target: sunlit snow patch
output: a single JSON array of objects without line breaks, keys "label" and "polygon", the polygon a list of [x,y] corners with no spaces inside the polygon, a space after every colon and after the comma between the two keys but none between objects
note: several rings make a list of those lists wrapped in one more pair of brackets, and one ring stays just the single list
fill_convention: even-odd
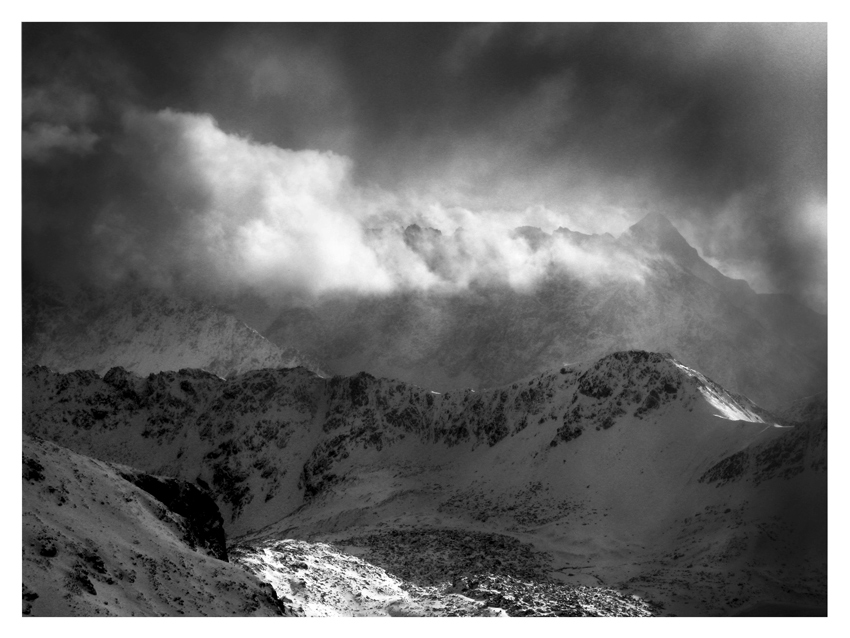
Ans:
[{"label": "sunlit snow patch", "polygon": [[714,416],[730,420],[744,421],[756,423],[763,423],[780,427],[776,424],[767,422],[756,412],[734,398],[713,382],[702,374],[672,359],[673,363],[687,374],[698,381],[698,389],[709,404],[713,406],[719,413]]},{"label": "sunlit snow patch", "polygon": [[757,423],[766,423],[762,418],[740,405],[729,400],[728,396],[724,396],[716,392],[711,387],[701,386],[698,388],[707,401],[720,412],[715,416],[727,419],[752,422]]}]

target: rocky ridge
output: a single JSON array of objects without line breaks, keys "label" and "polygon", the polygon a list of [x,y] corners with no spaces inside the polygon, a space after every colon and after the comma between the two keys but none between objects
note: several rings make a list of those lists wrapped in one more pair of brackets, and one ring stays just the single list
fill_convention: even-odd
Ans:
[{"label": "rocky ridge", "polygon": [[663,354],[633,352],[617,353],[593,363],[567,367],[498,390],[439,394],[390,380],[380,380],[364,373],[348,378],[322,379],[303,369],[253,371],[228,380],[197,370],[160,373],[143,379],[116,367],[101,378],[92,372],[54,373],[45,368],[33,368],[24,375],[24,429],[107,460],[139,467],[145,471],[205,481],[210,486],[230,523],[238,520],[247,507],[258,513],[269,500],[290,511],[331,487],[338,479],[336,467],[358,449],[379,452],[408,440],[473,450],[481,446],[491,447],[531,426],[536,435],[547,431],[549,447],[566,444],[590,430],[607,430],[623,419],[657,418],[672,406],[689,411],[704,394],[716,398],[709,408],[717,414],[761,422],[764,412],[742,397],[735,397]]}]

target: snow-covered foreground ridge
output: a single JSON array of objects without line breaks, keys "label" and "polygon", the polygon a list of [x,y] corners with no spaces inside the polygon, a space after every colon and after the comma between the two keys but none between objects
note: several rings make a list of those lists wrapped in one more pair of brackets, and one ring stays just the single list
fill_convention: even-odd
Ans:
[{"label": "snow-covered foreground ridge", "polygon": [[[286,612],[270,586],[226,559],[207,541],[216,540],[214,530],[200,528],[179,502],[176,506],[184,515],[175,510],[154,495],[123,477],[124,471],[107,463],[74,453],[47,441],[24,435],[22,466],[23,501],[22,532],[23,549],[22,580],[23,616],[207,616],[230,615],[278,616]],[[182,487],[197,491],[196,487],[166,478],[175,493]],[[200,506],[197,496],[189,494],[189,507]],[[146,476],[144,480],[158,482],[154,477]]]}]

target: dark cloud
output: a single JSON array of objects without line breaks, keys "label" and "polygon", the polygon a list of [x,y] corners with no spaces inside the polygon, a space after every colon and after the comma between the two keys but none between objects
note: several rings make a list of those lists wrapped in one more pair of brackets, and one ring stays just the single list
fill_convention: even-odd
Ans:
[{"label": "dark cloud", "polygon": [[223,131],[253,142],[297,151],[326,150],[351,159],[351,183],[392,193],[414,193],[419,200],[481,211],[517,211],[541,205],[584,231],[618,230],[651,209],[663,212],[680,225],[708,257],[731,274],[747,277],[763,290],[782,290],[825,302],[826,126],[826,26],[816,24],[408,25],[24,25],[24,260],[44,261],[38,247],[65,245],[67,261],[86,261],[73,247],[89,245],[95,211],[122,202],[164,197],[162,170],[120,151],[126,131],[122,118],[129,109],[211,114]]}]

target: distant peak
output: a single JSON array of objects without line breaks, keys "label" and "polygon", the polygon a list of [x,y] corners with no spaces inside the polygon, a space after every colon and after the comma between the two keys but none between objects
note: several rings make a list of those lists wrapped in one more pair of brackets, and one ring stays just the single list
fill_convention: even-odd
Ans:
[{"label": "distant peak", "polygon": [[684,259],[684,263],[691,263],[697,256],[696,251],[679,232],[666,216],[659,213],[650,213],[629,228],[624,235],[644,245],[659,249],[672,255],[677,255],[679,259]]},{"label": "distant peak", "polygon": [[676,227],[670,221],[667,217],[660,213],[653,212],[646,215],[639,221],[630,227],[631,231],[639,230],[653,234],[674,232],[678,234]]}]

